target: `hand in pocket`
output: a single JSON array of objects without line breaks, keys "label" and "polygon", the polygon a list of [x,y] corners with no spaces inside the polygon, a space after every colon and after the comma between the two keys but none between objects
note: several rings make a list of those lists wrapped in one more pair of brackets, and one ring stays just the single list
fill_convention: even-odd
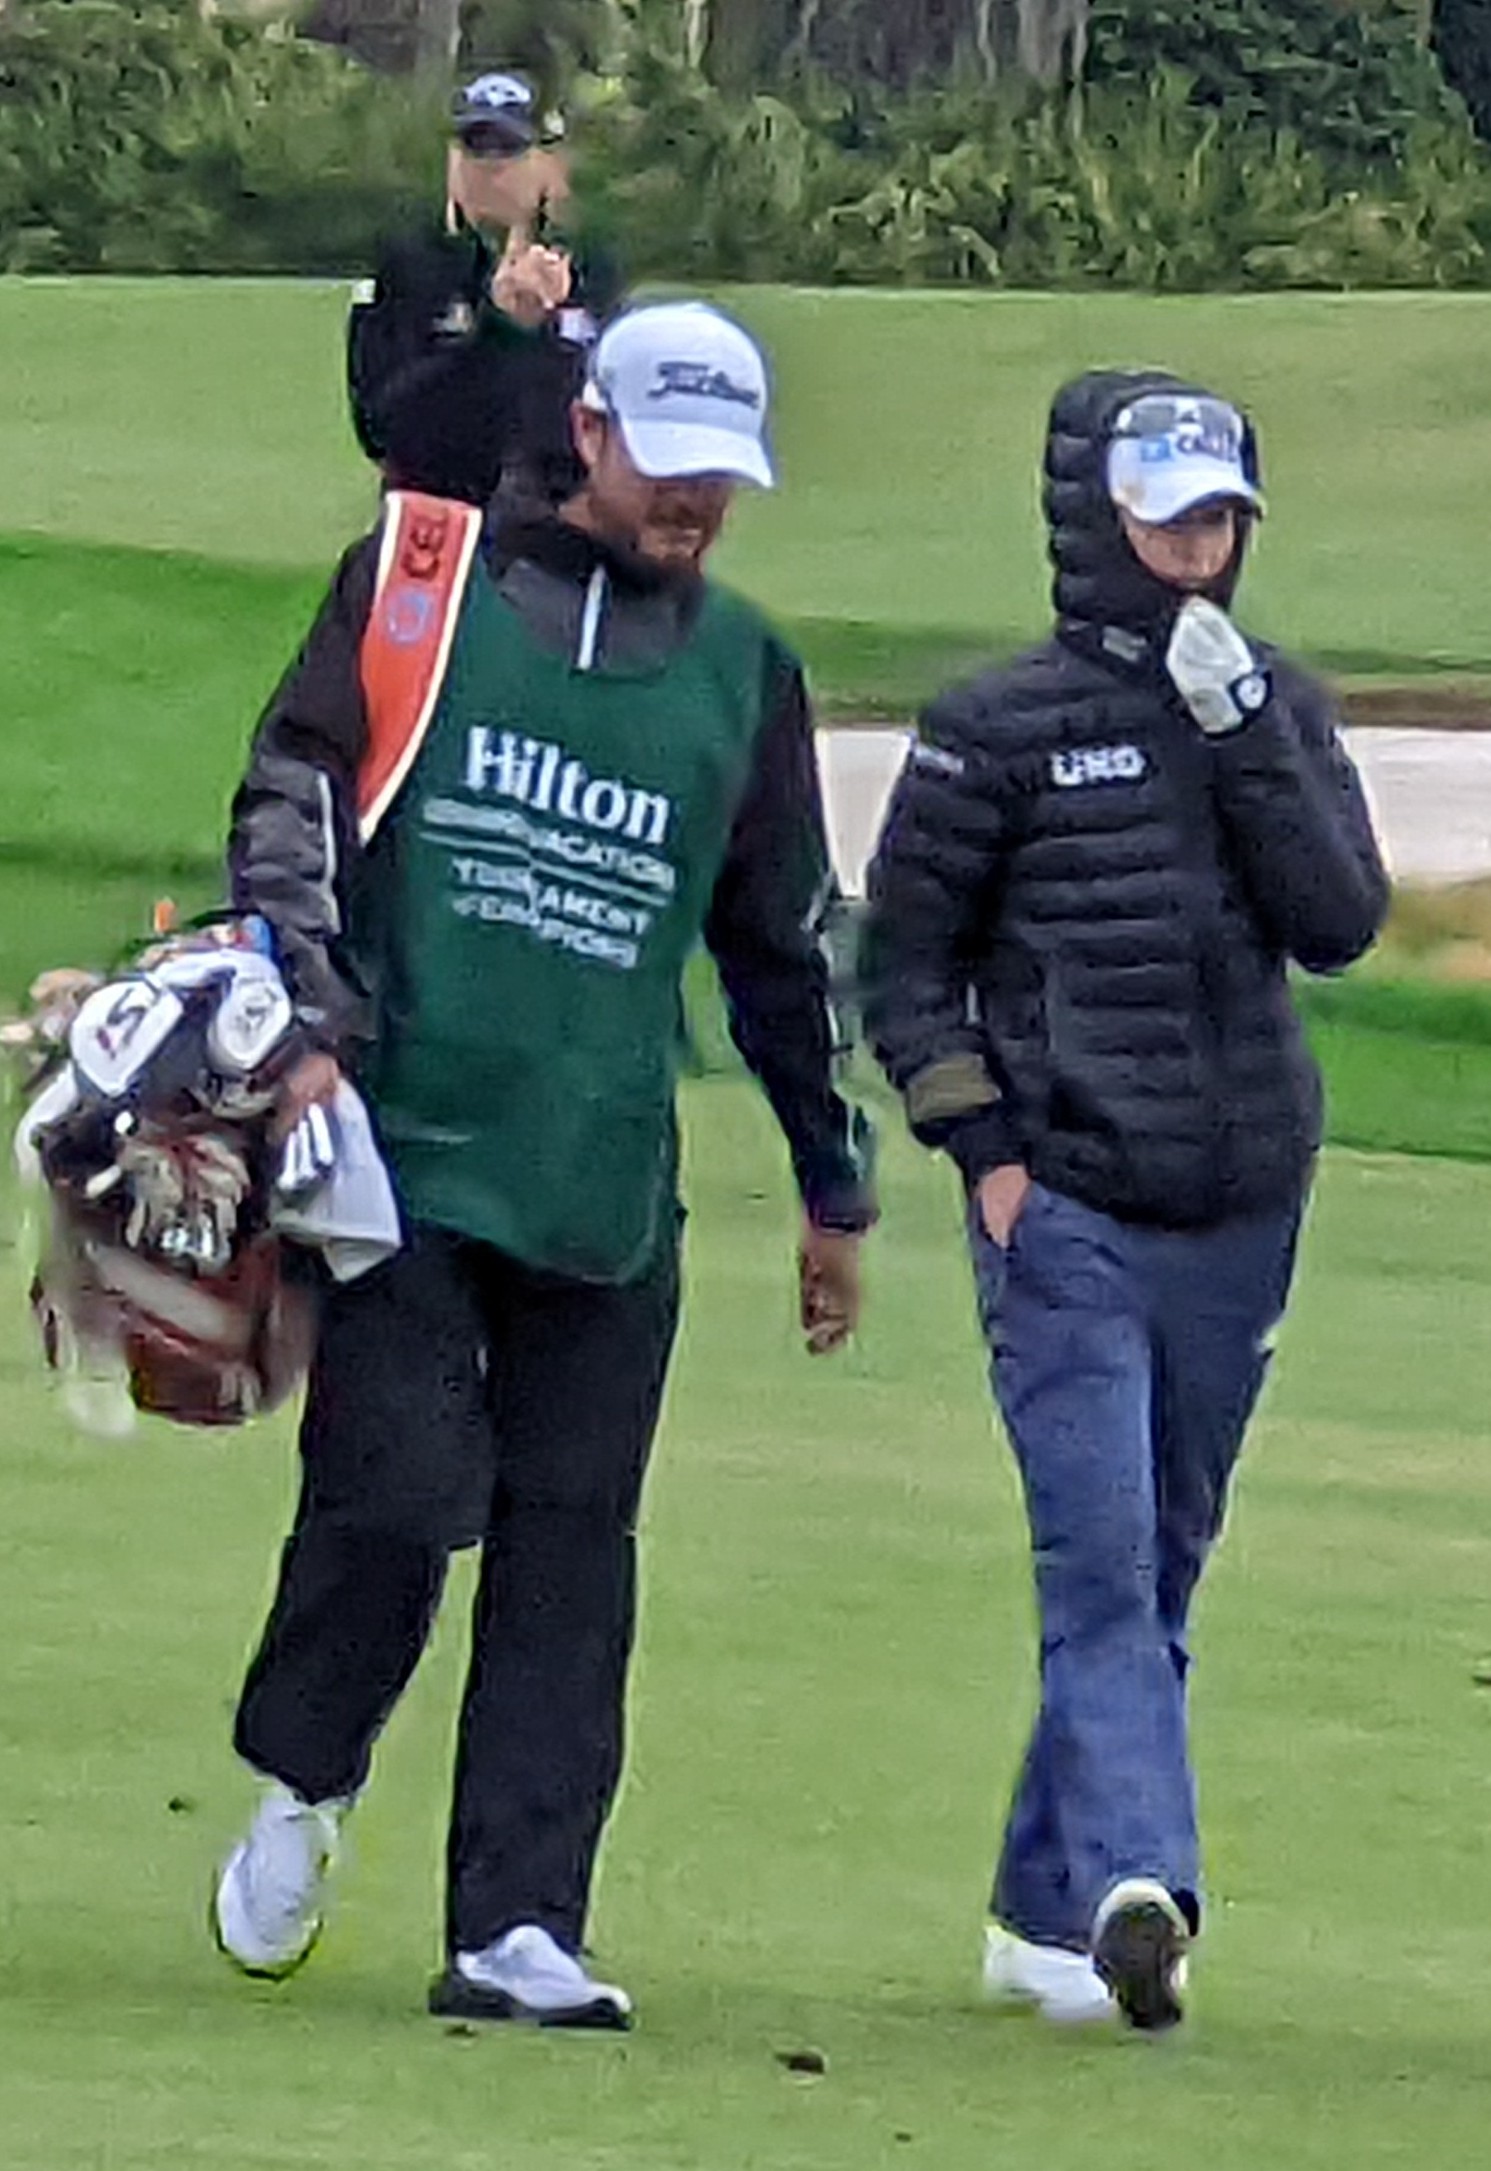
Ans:
[{"label": "hand in pocket", "polygon": [[977,1203],[980,1222],[988,1238],[1001,1249],[1007,1249],[1032,1187],[1032,1178],[1021,1164],[1008,1164],[989,1171],[977,1185]]}]

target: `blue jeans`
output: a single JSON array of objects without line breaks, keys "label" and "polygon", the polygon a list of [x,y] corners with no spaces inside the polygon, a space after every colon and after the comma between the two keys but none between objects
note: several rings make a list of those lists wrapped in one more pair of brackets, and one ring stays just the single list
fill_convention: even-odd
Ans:
[{"label": "blue jeans", "polygon": [[994,1391],[1021,1471],[1032,1538],[1041,1636],[1041,1707],[1009,1818],[993,1895],[993,1914],[1022,1937],[1085,1950],[1097,1904],[1116,1880],[1135,1875],[1159,1879],[1199,1920],[1199,1853],[1185,1704],[1187,1615],[1206,1557],[1222,1526],[1230,1477],[1265,1373],[1269,1338],[1287,1302],[1299,1224],[1299,1209],[1182,1232],[1134,1226],[1034,1185],[1006,1250],[994,1244],[973,1212],[972,1241],[981,1315],[991,1352]]}]

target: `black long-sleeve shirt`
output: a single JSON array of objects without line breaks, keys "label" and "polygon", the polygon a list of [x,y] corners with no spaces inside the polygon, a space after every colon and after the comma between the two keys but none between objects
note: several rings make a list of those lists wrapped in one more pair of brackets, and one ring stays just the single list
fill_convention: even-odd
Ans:
[{"label": "black long-sleeve shirt", "polygon": [[598,322],[618,299],[614,269],[603,260],[577,260],[570,304],[542,329],[526,331],[493,304],[490,291],[498,260],[482,236],[464,223],[451,231],[433,224],[391,241],[351,309],[347,329],[347,378],[352,419],[361,447],[393,485],[486,506],[503,481],[532,502],[557,504],[580,480],[570,435],[569,409],[583,379],[586,354]]}]

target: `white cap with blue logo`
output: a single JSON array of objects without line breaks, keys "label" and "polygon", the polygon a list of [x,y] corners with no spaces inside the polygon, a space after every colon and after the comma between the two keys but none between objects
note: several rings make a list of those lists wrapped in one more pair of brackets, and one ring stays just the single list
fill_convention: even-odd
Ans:
[{"label": "white cap with blue logo", "polygon": [[765,439],[769,394],[765,362],[754,341],[739,325],[705,303],[648,304],[630,310],[607,327],[592,353],[582,404],[616,422],[632,464],[644,475],[655,480],[722,475],[770,488],[775,478]]},{"label": "white cap with blue logo", "polygon": [[1166,392],[1146,394],[1122,410],[1114,426],[1107,462],[1107,486],[1115,505],[1143,523],[1162,526],[1204,501],[1222,499],[1242,502],[1260,513],[1263,509],[1250,430],[1242,414],[1227,402],[1203,393]]}]

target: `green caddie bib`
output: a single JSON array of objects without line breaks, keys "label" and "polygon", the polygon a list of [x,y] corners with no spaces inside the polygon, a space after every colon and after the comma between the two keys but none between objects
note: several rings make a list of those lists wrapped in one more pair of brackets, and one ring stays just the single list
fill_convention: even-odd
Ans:
[{"label": "green caddie bib", "polygon": [[747,604],[710,587],[689,639],[655,670],[583,670],[537,645],[516,610],[478,567],[469,579],[427,730],[362,862],[352,901],[350,939],[380,1006],[376,1046],[362,1076],[408,1214],[487,1242],[529,1266],[571,1278],[619,1283],[646,1271],[671,1229],[675,1206],[675,1099],[683,966],[700,936],[761,729],[772,634]]}]

